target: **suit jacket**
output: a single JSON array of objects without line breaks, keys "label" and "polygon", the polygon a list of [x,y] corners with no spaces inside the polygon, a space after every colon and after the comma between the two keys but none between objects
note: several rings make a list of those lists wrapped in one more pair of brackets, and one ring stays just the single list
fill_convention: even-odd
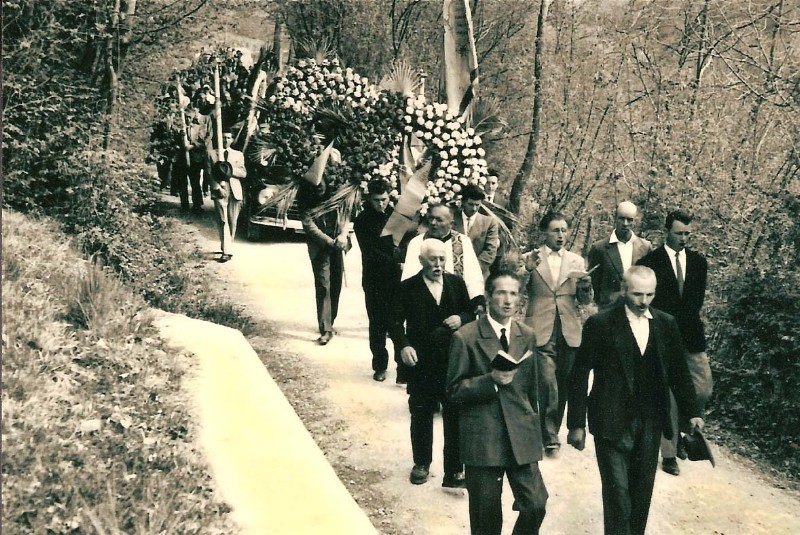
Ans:
[{"label": "suit jacket", "polygon": [[[233,167],[233,171],[232,175],[228,181],[230,187],[226,191],[234,197],[234,199],[241,201],[243,196],[241,180],[247,176],[243,152],[229,148],[224,150],[228,151],[227,160]],[[211,176],[211,169],[214,163],[219,160],[216,150],[211,150],[209,154],[206,174],[209,178],[210,187],[213,189],[216,183]]]},{"label": "suit jacket", "polygon": [[450,347],[447,380],[449,398],[459,406],[460,444],[461,459],[464,464],[474,466],[515,466],[536,462],[542,458],[542,445],[540,415],[537,402],[538,364],[535,335],[531,329],[516,320],[512,321],[509,339],[509,353],[517,358],[530,349],[534,354],[521,363],[511,384],[496,388],[491,376],[491,360],[502,347],[486,316],[482,317],[459,329],[454,336]]},{"label": "suit jacket", "polygon": [[395,247],[391,236],[381,237],[382,230],[393,211],[392,207],[387,208],[384,213],[380,213],[368,205],[356,218],[354,224],[354,231],[359,244],[362,260],[362,285],[365,290],[372,289],[379,291],[388,286],[399,284],[401,273],[399,254],[399,248]]},{"label": "suit jacket", "polygon": [[462,325],[474,321],[474,316],[464,281],[458,276],[444,272],[443,277],[443,290],[439,305],[434,299],[423,278],[423,273],[419,273],[400,283],[399,302],[394,308],[395,312],[389,334],[396,348],[411,346],[416,350],[419,360],[416,366],[418,372],[427,375],[435,374],[443,377],[446,371],[447,352],[453,332],[443,324],[444,319],[452,315],[459,315]]},{"label": "suit jacket", "polygon": [[703,325],[700,314],[704,301],[707,279],[708,264],[705,258],[697,252],[686,249],[686,262],[683,295],[679,295],[676,275],[666,250],[663,245],[638,261],[637,264],[649,267],[655,272],[657,280],[656,295],[651,305],[675,317],[682,336],[685,349],[692,353],[705,352],[706,344]]},{"label": "suit jacket", "polygon": [[[607,307],[589,318],[584,326],[583,337],[569,383],[567,424],[569,429],[585,428],[587,416],[590,433],[599,438],[615,440],[629,427],[631,419],[637,414],[638,402],[634,389],[635,368],[637,360],[642,358],[626,315],[624,301],[620,299],[612,307]],[[651,307],[650,338],[654,337],[657,383],[655,397],[659,402],[657,416],[665,437],[672,438],[673,432],[670,416],[669,390],[673,392],[681,414],[690,418],[699,416],[693,383],[687,366],[678,326],[672,316]],[[587,384],[590,371],[594,373],[591,393],[587,395]]]},{"label": "suit jacket", "polygon": [[[336,230],[338,216],[336,212],[330,212],[316,219],[312,218],[307,210],[303,210],[300,215],[304,231],[306,235],[306,239],[309,256],[312,260],[316,259],[321,253],[328,252],[334,247],[335,239],[337,235]],[[350,237],[348,235],[345,251],[346,253],[351,247]]]},{"label": "suit jacket", "polygon": [[545,345],[551,338],[556,315],[560,316],[562,333],[569,347],[578,347],[581,342],[581,325],[578,304],[589,304],[592,300],[592,289],[579,290],[575,279],[567,277],[571,271],[583,271],[585,267],[584,258],[569,251],[564,251],[558,280],[553,281],[547,260],[544,257],[544,251],[539,249],[540,263],[533,272],[529,272],[523,267],[519,272],[526,291],[528,301],[525,317],[525,323],[534,329],[539,346]]},{"label": "suit jacket", "polygon": [[[622,277],[624,273],[622,263],[616,243],[610,243],[610,237],[598,241],[592,244],[588,256],[589,269],[599,266],[591,275],[595,301],[600,306],[608,305],[616,300],[621,294],[621,287]],[[651,242],[634,235],[633,242],[632,266],[653,249]]]},{"label": "suit jacket", "polygon": [[474,220],[470,228],[468,233],[464,232],[463,213],[458,213],[454,219],[454,227],[456,231],[469,237],[472,243],[474,251],[478,258],[480,264],[484,279],[488,276],[490,268],[496,259],[500,245],[499,230],[498,224],[494,217],[479,212],[474,215]]}]

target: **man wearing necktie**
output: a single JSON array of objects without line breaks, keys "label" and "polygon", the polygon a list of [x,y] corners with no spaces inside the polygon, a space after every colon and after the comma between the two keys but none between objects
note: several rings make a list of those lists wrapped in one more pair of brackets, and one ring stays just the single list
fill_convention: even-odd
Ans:
[{"label": "man wearing necktie", "polygon": [[[687,248],[692,230],[692,216],[679,210],[668,213],[666,220],[666,235],[664,244],[638,261],[639,265],[647,266],[654,271],[658,282],[656,296],[651,305],[673,316],[677,321],[686,353],[686,359],[696,392],[699,410],[702,416],[706,404],[712,393],[713,381],[706,346],[703,323],[700,316],[706,289],[708,264],[706,259],[700,254]],[[671,439],[664,439],[661,444],[662,468],[665,472],[678,476],[680,471],[676,458],[682,456],[677,447],[679,434],[675,433]],[[677,421],[678,415],[673,400],[673,426]]]},{"label": "man wearing necktie", "polygon": [[[568,442],[580,451],[585,448],[587,413],[589,430],[594,437],[597,460],[601,479],[605,535],[644,535],[647,522],[658,460],[659,443],[662,433],[669,438],[679,431],[672,425],[671,390],[691,433],[705,425],[697,407],[694,389],[686,361],[678,325],[672,316],[649,306],[657,293],[656,275],[649,267],[633,266],[624,274],[621,299],[588,319],[583,328],[583,336],[569,383]],[[590,372],[594,372],[591,393],[587,393]]]},{"label": "man wearing necktie", "polygon": [[552,458],[557,457],[560,447],[559,433],[565,409],[567,381],[572,369],[576,348],[581,344],[581,324],[578,306],[591,303],[593,295],[591,279],[588,275],[574,277],[585,272],[585,263],[582,257],[564,249],[570,228],[563,214],[550,212],[541,219],[539,227],[544,235],[544,246],[524,255],[524,265],[519,272],[526,290],[528,301],[524,322],[535,331],[541,361],[541,369],[539,390],[541,406],[543,410],[542,435],[545,445],[545,454]]},{"label": "man wearing necktie", "polygon": [[[548,494],[537,463],[542,459],[542,447],[538,387],[539,360],[535,356],[537,342],[533,330],[514,319],[520,300],[520,282],[516,273],[500,270],[487,278],[486,286],[487,314],[458,330],[451,343],[447,379],[449,399],[458,406],[460,423],[459,433],[461,458],[465,465],[471,533],[475,535],[501,535],[503,522],[502,501],[503,476],[507,477],[513,493],[515,508],[519,514],[512,533],[518,535],[537,535],[544,517]],[[492,361],[501,349],[517,360],[527,355],[516,368],[506,371],[492,367]]]},{"label": "man wearing necktie", "polygon": [[433,417],[441,402],[444,436],[444,476],[442,486],[448,488],[464,488],[463,466],[460,460],[458,435],[459,423],[456,408],[445,398],[448,351],[452,335],[457,329],[475,319],[465,283],[460,277],[445,271],[446,255],[444,243],[437,239],[427,239],[422,242],[418,259],[423,268],[417,274],[401,282],[390,335],[395,346],[400,348],[400,356],[404,364],[409,367],[407,391],[409,395],[410,429],[414,465],[410,475],[411,484],[424,484],[429,477],[433,442]]},{"label": "man wearing necktie", "polygon": [[233,134],[227,130],[223,135],[223,160],[229,164],[232,169],[232,175],[226,180],[212,173],[218,158],[216,150],[212,150],[209,156],[209,167],[206,175],[210,177],[210,186],[215,207],[215,219],[219,232],[221,247],[221,253],[218,262],[227,262],[233,256],[231,251],[237,228],[237,224],[242,202],[242,188],[241,179],[245,178],[247,174],[243,152],[231,148]]}]

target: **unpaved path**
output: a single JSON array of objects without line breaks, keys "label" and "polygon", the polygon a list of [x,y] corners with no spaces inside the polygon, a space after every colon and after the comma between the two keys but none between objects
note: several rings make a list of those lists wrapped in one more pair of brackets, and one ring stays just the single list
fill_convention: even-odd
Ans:
[{"label": "unpaved path", "polygon": [[[395,386],[393,369],[384,384],[372,381],[366,317],[360,285],[360,254],[356,245],[346,257],[346,281],[336,326],[339,333],[327,347],[315,346],[316,328],[313,281],[305,244],[297,241],[251,243],[237,240],[234,259],[223,266],[210,262],[210,269],[223,275],[225,291],[253,317],[272,323],[278,339],[273,345],[306,358],[320,375],[320,383],[329,385],[322,393],[333,414],[344,421],[349,447],[338,453],[359,470],[376,471],[384,476],[375,483],[375,490],[390,498],[395,533],[449,535],[468,534],[467,496],[447,494],[441,488],[441,441],[435,444],[431,481],[422,486],[412,486],[407,479],[412,464],[408,431],[407,397],[403,389]],[[658,471],[648,534],[683,534],[768,535],[800,533],[800,500],[793,494],[772,487],[750,469],[740,466],[735,457],[715,445],[716,469],[708,463],[681,463],[682,475],[676,478]],[[599,478],[591,439],[582,453],[565,446],[559,459],[539,463],[551,497],[541,533],[553,535],[602,534],[602,509]],[[194,218],[199,245],[207,254],[219,248],[210,219]],[[504,533],[510,533],[516,513],[511,512],[511,495],[506,485],[504,501],[506,519]],[[441,440],[440,426],[435,435]]]}]

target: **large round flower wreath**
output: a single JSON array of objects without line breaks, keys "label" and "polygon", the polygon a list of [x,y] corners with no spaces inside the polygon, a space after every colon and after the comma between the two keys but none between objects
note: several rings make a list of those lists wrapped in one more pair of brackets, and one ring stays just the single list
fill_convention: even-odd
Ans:
[{"label": "large round flower wreath", "polygon": [[339,211],[341,224],[351,218],[370,179],[377,177],[385,178],[393,187],[392,200],[399,198],[404,180],[414,169],[414,164],[400,157],[408,143],[418,159],[431,158],[437,166],[427,184],[426,197],[420,211],[424,214],[428,203],[458,203],[460,189],[468,183],[486,187],[490,180],[481,135],[466,124],[466,118],[454,116],[444,104],[426,102],[425,97],[408,90],[415,84],[399,84],[390,76],[377,86],[348,68],[343,68],[336,59],[321,60],[302,59],[288,69],[284,75],[274,80],[260,106],[259,122],[269,124],[268,131],[258,134],[253,143],[253,159],[269,151],[273,165],[287,168],[291,180],[279,194],[268,200],[264,207],[277,206],[288,209],[287,197],[293,199],[299,188],[299,182],[325,147],[332,143],[340,154],[340,163],[325,167],[324,180],[333,196],[314,211],[316,215],[335,209]]}]

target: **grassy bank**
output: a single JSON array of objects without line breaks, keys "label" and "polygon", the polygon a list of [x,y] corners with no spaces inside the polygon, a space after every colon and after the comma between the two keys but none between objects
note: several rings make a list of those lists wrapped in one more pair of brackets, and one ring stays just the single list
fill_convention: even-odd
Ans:
[{"label": "grassy bank", "polygon": [[195,429],[179,386],[191,363],[186,355],[163,349],[150,323],[145,302],[99,266],[83,260],[54,224],[30,221],[15,213],[3,213],[3,417],[2,424],[3,526],[8,533],[55,534],[106,533],[230,533],[233,527],[226,506],[214,498],[209,474],[193,442]]}]

